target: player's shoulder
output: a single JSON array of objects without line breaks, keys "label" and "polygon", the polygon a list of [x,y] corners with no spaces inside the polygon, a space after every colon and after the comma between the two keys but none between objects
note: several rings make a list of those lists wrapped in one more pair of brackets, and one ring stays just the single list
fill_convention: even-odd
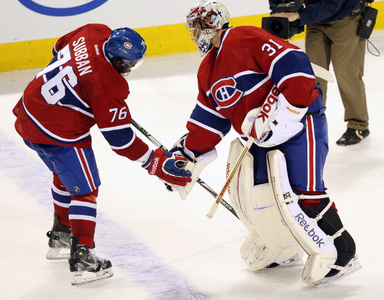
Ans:
[{"label": "player's shoulder", "polygon": [[66,34],[58,39],[54,46],[53,50],[55,54],[69,43],[75,43],[75,44],[86,41],[87,39],[87,43],[91,44],[92,43],[96,43],[108,39],[112,30],[107,26],[103,24],[86,24]]},{"label": "player's shoulder", "polygon": [[271,40],[276,43],[282,46],[282,48],[292,48],[297,49],[298,47],[290,43],[275,36],[263,29],[255,26],[240,26],[236,27],[230,28],[224,33],[222,40],[222,44],[225,44],[225,48],[228,50],[234,49],[235,51],[239,51],[242,49],[258,49],[266,43],[271,43]]},{"label": "player's shoulder", "polygon": [[258,47],[258,45],[264,41],[266,37],[265,35],[265,31],[260,28],[253,26],[240,26],[236,27],[231,27],[224,31],[221,37],[221,41],[220,52],[227,52],[231,53],[232,52],[241,51],[245,49],[250,49]]},{"label": "player's shoulder", "polygon": [[97,68],[98,80],[102,89],[104,93],[109,95],[116,99],[120,99],[121,100],[127,98],[129,92],[129,88],[127,80],[120,74],[117,71],[107,60],[106,58],[98,57]]},{"label": "player's shoulder", "polygon": [[89,26],[89,30],[93,32],[92,33],[105,36],[106,34],[109,38],[110,33],[111,35],[112,30],[111,28],[104,24],[88,24]]},{"label": "player's shoulder", "polygon": [[247,38],[260,38],[265,37],[269,34],[266,31],[258,27],[254,26],[239,26],[235,27],[232,27],[227,30],[228,31],[227,38],[231,39],[236,40]]},{"label": "player's shoulder", "polygon": [[109,37],[112,31],[109,27],[103,24],[88,24],[84,26],[83,26],[81,32],[80,30],[81,36],[85,36],[88,41],[88,43],[93,44],[100,43],[106,41]]},{"label": "player's shoulder", "polygon": [[87,24],[79,28],[83,31],[87,31],[91,33],[109,34],[112,32],[112,29],[107,26],[108,25],[97,23],[89,23],[91,24]]}]

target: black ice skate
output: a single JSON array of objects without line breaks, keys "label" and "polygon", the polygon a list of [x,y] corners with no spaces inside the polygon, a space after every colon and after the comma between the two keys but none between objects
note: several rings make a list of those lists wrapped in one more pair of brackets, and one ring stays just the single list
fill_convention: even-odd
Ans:
[{"label": "black ice skate", "polygon": [[92,249],[87,246],[83,245],[78,245],[78,241],[77,237],[73,237],[70,239],[71,245],[71,257],[69,260],[70,269],[72,277],[71,278],[71,285],[81,285],[104,279],[108,278],[113,276],[112,265],[110,261],[96,256]]},{"label": "black ice skate", "polygon": [[71,228],[63,225],[59,225],[59,218],[54,214],[54,221],[53,225],[52,230],[47,232],[47,236],[49,237],[48,246],[49,244],[49,249],[45,257],[50,260],[63,259],[70,259],[70,245],[69,241],[71,236],[72,236],[71,232]]}]

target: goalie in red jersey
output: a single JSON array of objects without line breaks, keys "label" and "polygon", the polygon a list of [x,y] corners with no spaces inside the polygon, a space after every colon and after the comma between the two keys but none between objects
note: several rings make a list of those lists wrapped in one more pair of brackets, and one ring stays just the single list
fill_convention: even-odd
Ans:
[{"label": "goalie in red jersey", "polygon": [[[308,57],[301,49],[259,28],[250,26],[229,27],[229,12],[220,1],[202,1],[191,9],[187,16],[186,26],[191,38],[196,44],[200,53],[205,56],[200,66],[197,76],[199,90],[196,105],[187,124],[188,133],[177,142],[173,150],[183,154],[194,163],[191,169],[193,179],[181,193],[184,199],[201,170],[215,157],[215,147],[232,128],[244,139],[255,138],[253,144],[229,187],[231,201],[240,219],[251,233],[241,248],[242,258],[249,268],[256,270],[295,263],[303,250],[309,255],[303,271],[303,281],[310,285],[319,285],[332,282],[360,268],[357,258],[355,242],[343,226],[335,206],[327,194],[323,179],[323,170],[328,150],[327,123],[320,89],[316,84],[315,75]],[[237,138],[231,145],[227,170],[235,165],[243,146]],[[261,128],[261,134],[256,134],[260,129],[260,121],[265,127]]]}]

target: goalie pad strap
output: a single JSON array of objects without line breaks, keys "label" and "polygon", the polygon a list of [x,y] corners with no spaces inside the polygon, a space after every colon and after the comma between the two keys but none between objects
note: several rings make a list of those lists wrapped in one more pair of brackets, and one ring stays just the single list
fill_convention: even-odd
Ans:
[{"label": "goalie pad strap", "polygon": [[342,234],[345,230],[345,228],[343,227],[339,230],[333,235],[331,237],[326,244],[330,243],[334,243],[332,242],[337,238],[342,235]]},{"label": "goalie pad strap", "polygon": [[330,209],[333,204],[333,201],[329,200],[328,204],[327,205],[314,219],[314,220],[316,223],[321,219],[322,219],[325,213]]}]

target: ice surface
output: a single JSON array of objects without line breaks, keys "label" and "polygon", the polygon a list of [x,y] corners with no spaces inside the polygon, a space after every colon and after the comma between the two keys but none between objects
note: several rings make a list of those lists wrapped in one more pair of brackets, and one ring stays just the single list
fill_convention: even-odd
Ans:
[{"label": "ice surface", "polygon": [[[330,149],[324,176],[328,191],[338,208],[345,226],[355,238],[363,269],[347,278],[325,288],[311,288],[301,282],[302,267],[255,272],[249,271],[240,259],[239,249],[247,233],[245,227],[221,205],[211,221],[205,216],[215,199],[197,184],[186,200],[182,202],[176,193],[167,192],[161,182],[146,173],[139,165],[113,153],[97,128],[92,129],[94,148],[102,181],[98,201],[98,220],[95,239],[97,254],[112,261],[115,275],[111,279],[90,285],[78,287],[71,286],[67,261],[49,261],[45,259],[48,239],[44,234],[52,227],[52,205],[50,197],[51,175],[36,155],[25,146],[13,128],[14,118],[11,111],[28,82],[33,78],[37,70],[14,71],[0,74],[0,179],[1,198],[0,221],[0,258],[2,269],[0,277],[0,299],[58,299],[236,299],[384,299],[383,220],[384,202],[380,187],[384,182],[384,127],[383,123],[384,97],[384,59],[367,54],[365,76],[370,118],[371,135],[360,144],[350,147],[338,147],[335,142],[347,128],[343,120],[343,109],[336,83],[329,85],[328,110]],[[196,72],[201,59],[198,53],[147,58],[143,65],[128,77],[131,92],[128,102],[133,118],[166,147],[170,147],[185,131],[185,124],[193,108],[197,93]],[[229,144],[236,135],[232,131],[218,147],[219,158],[203,171],[201,178],[216,191],[220,191],[225,179],[225,165]],[[380,51],[384,53],[384,31],[375,31],[371,40]],[[152,147],[151,143],[138,133]],[[230,201],[226,194],[224,200]]]}]

